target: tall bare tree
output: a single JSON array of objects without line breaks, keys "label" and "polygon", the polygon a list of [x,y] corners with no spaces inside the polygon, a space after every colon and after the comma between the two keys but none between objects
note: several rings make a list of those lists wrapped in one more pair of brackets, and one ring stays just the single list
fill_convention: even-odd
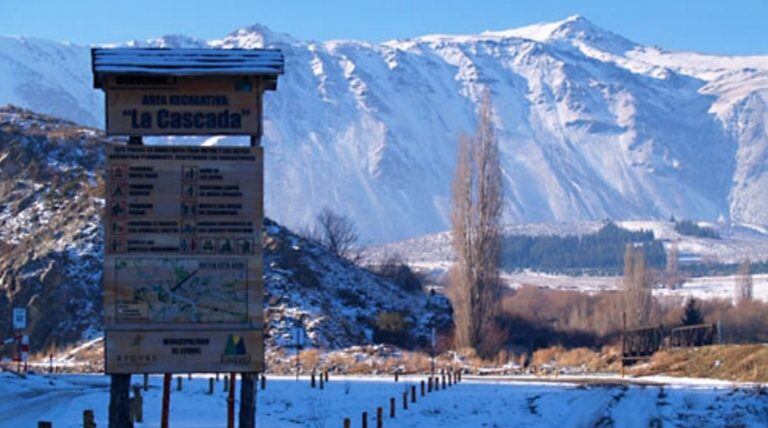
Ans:
[{"label": "tall bare tree", "polygon": [[622,299],[623,312],[626,313],[628,324],[632,327],[636,327],[646,325],[650,323],[652,314],[653,304],[649,278],[645,264],[645,255],[642,246],[636,248],[633,244],[628,244],[625,251],[624,260],[624,272],[622,284]]},{"label": "tall bare tree", "polygon": [[735,285],[734,296],[734,303],[738,304],[745,301],[751,301],[753,297],[753,280],[751,270],[751,262],[749,259],[745,259],[739,264],[738,273]]},{"label": "tall bare tree", "polygon": [[501,238],[500,223],[503,205],[502,177],[497,140],[492,122],[492,111],[490,95],[486,93],[480,108],[476,133],[472,136],[460,139],[458,161],[453,183],[452,231],[454,248],[457,258],[451,272],[451,284],[450,295],[454,310],[455,332],[455,343],[457,347],[472,347],[482,354],[490,355],[497,351],[499,333],[496,323],[502,287],[499,274],[500,242]]}]

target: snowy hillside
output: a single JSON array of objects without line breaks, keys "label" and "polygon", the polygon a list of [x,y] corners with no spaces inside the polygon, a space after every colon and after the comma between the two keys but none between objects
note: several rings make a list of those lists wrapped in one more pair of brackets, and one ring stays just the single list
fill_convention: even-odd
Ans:
[{"label": "snowy hillside", "polygon": [[[129,45],[240,47],[273,47],[285,50],[287,74],[280,79],[279,90],[266,96],[265,146],[267,151],[266,194],[268,215],[289,226],[307,225],[323,205],[348,212],[370,242],[391,241],[447,229],[450,182],[455,161],[457,135],[472,131],[479,98],[486,88],[492,92],[503,161],[508,220],[531,222],[615,218],[665,218],[674,216],[710,220],[722,218],[757,224],[768,224],[768,137],[768,57],[729,57],[670,51],[643,46],[595,26],[583,17],[573,16],[563,21],[473,35],[433,35],[378,44],[353,41],[304,42],[258,25],[240,29],[219,40],[207,41],[176,35]],[[0,103],[9,102],[97,126],[102,116],[100,95],[91,89],[87,48],[27,38],[0,38]]]},{"label": "snowy hillside", "polygon": [[[101,132],[56,119],[13,108],[0,108],[0,265],[0,313],[7,314],[14,307],[27,307],[29,311],[29,332],[33,351],[52,344],[64,344],[99,335],[101,327],[103,240],[101,218],[103,203],[103,146],[106,141]],[[268,219],[264,227],[265,303],[268,352],[290,345],[295,328],[303,330],[311,346],[333,349],[371,343],[377,316],[384,311],[401,313],[410,328],[412,344],[425,343],[433,321],[438,328],[451,323],[448,300],[441,296],[429,297],[426,293],[405,291],[397,285],[328,252],[316,242],[305,239]],[[0,340],[11,330],[9,317],[0,316]]]}]

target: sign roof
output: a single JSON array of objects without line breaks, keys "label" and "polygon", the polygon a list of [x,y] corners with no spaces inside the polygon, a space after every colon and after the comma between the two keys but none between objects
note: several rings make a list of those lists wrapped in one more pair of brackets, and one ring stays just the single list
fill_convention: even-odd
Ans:
[{"label": "sign roof", "polygon": [[255,75],[273,77],[284,73],[284,59],[282,51],[275,49],[178,49],[156,48],[92,48],[92,65],[95,87],[102,87],[104,75],[159,75],[182,76],[242,76]]}]

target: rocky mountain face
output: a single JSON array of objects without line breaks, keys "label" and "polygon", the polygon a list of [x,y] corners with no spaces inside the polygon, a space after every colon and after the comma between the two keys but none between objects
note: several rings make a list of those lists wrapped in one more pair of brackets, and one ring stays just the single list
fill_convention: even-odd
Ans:
[{"label": "rocky mountain face", "polygon": [[[62,120],[11,107],[0,109],[0,338],[9,337],[11,307],[27,307],[29,312],[28,329],[33,350],[56,344],[64,344],[101,334],[103,239],[101,220],[103,205],[103,145],[108,141],[101,132]],[[296,328],[303,330],[311,345],[331,349],[371,343],[378,315],[383,312],[402,313],[414,343],[427,341],[431,325],[444,326],[450,322],[450,309],[446,298],[407,291],[392,282],[331,254],[315,242],[301,237],[268,219],[264,227],[267,341],[269,351],[290,345]]]},{"label": "rocky mountain face", "polygon": [[[527,222],[680,217],[768,224],[767,134],[768,57],[701,55],[643,46],[598,27],[578,15],[558,22],[474,35],[434,35],[377,44],[354,41],[305,42],[258,25],[240,29],[218,40],[207,41],[179,35],[127,43],[134,46],[242,48],[278,47],[285,52],[286,70],[277,92],[268,94],[265,101],[266,193],[268,215],[289,226],[307,225],[325,205],[349,214],[370,242],[388,241],[447,229],[451,181],[459,134],[473,131],[479,99],[486,90],[492,97],[503,162],[507,220]],[[0,87],[0,102],[11,102],[94,126],[101,125],[101,95],[92,90],[87,48],[26,38],[0,38],[0,76],[6,84]]]}]

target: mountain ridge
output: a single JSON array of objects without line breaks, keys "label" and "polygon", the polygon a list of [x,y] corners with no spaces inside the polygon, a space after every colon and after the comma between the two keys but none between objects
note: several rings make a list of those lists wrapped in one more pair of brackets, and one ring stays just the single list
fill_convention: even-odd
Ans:
[{"label": "mountain ridge", "polygon": [[[265,96],[266,206],[270,216],[291,227],[306,226],[325,205],[349,215],[369,242],[384,242],[446,230],[449,221],[450,189],[458,135],[472,132],[481,93],[491,91],[505,178],[505,222],[551,221],[681,217],[768,224],[768,175],[763,165],[768,156],[766,105],[768,98],[768,56],[715,56],[643,46],[597,26],[579,15],[561,21],[473,35],[432,35],[375,43],[341,40],[306,42],[257,24],[209,41],[181,35],[164,36],[145,42],[128,42],[129,46],[245,48],[270,47],[284,49],[287,75],[281,77],[278,91]],[[87,49],[27,40],[23,43],[0,37],[0,76],[10,76],[12,90],[0,91],[0,103],[9,102],[96,126],[101,116],[101,95],[91,89]]]}]

